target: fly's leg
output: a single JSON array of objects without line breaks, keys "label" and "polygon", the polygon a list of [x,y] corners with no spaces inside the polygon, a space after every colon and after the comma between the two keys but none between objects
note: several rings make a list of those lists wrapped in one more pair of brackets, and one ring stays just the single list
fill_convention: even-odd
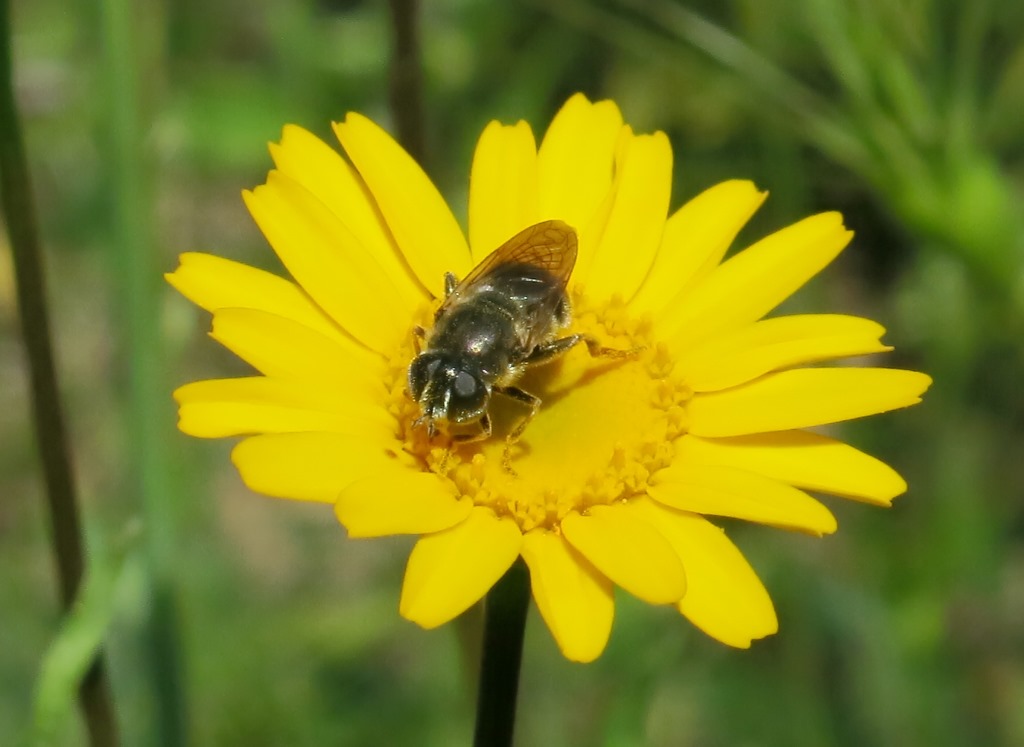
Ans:
[{"label": "fly's leg", "polygon": [[583,335],[576,334],[564,338],[556,339],[538,346],[526,357],[524,363],[529,366],[546,363],[563,355],[583,339]]},{"label": "fly's leg", "polygon": [[[478,430],[472,433],[460,433],[450,434],[450,438],[453,443],[470,443],[488,439],[492,434],[492,426],[489,414],[485,413],[477,422]],[[442,431],[437,426],[435,420],[424,415],[422,415],[413,421],[412,425],[413,429],[426,424],[428,439],[433,439],[435,435]]]},{"label": "fly's leg", "polygon": [[422,344],[425,340],[426,332],[422,326],[417,325],[412,328],[413,338],[413,342],[415,353],[418,356],[422,351]]},{"label": "fly's leg", "polygon": [[[458,280],[454,274],[450,272],[446,272],[444,275],[444,301],[447,302],[454,292],[458,284]],[[443,304],[434,311],[434,318],[435,322],[438,320],[442,312]]]},{"label": "fly's leg", "polygon": [[515,472],[511,465],[511,448],[519,439],[527,426],[538,413],[542,402],[540,398],[514,386],[495,387],[494,391],[517,401],[529,407],[530,411],[524,419],[520,421],[514,429],[506,438],[506,444],[503,453],[502,465],[504,470],[511,475],[516,476]]},{"label": "fly's leg", "polygon": [[479,430],[474,433],[460,433],[451,435],[451,439],[453,443],[471,443],[488,439],[492,433],[492,425],[489,414],[485,413],[477,422],[479,426]]},{"label": "fly's leg", "polygon": [[587,347],[591,357],[603,357],[617,359],[636,358],[645,348],[645,346],[636,346],[627,349],[611,348],[602,345],[598,339],[588,335],[579,335]]},{"label": "fly's leg", "polygon": [[564,354],[577,344],[581,342],[585,344],[591,357],[624,358],[631,358],[642,352],[643,347],[636,347],[625,350],[621,349],[605,347],[594,337],[584,334],[575,334],[551,341],[536,347],[525,360],[526,366],[546,363]]},{"label": "fly's leg", "polygon": [[452,294],[458,283],[456,276],[450,272],[446,272],[444,276],[444,286],[445,300]]}]

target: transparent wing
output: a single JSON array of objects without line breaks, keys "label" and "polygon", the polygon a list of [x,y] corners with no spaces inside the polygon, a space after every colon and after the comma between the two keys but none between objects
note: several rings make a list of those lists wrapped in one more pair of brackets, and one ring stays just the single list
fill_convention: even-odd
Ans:
[{"label": "transparent wing", "polygon": [[577,257],[577,237],[575,231],[562,221],[550,220],[530,226],[514,236],[485,258],[459,283],[438,310],[437,315],[441,314],[457,299],[470,295],[475,286],[486,283],[490,275],[498,268],[516,264],[524,264],[547,270],[564,289],[572,272]]}]

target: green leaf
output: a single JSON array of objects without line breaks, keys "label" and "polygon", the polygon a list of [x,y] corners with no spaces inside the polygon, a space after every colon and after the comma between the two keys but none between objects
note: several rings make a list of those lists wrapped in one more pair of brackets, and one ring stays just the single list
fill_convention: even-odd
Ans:
[{"label": "green leaf", "polygon": [[32,728],[29,744],[38,747],[56,743],[61,734],[76,703],[79,684],[97,655],[114,615],[117,598],[129,554],[129,543],[121,543],[116,549],[107,548],[93,554],[75,602],[43,657],[35,689]]}]

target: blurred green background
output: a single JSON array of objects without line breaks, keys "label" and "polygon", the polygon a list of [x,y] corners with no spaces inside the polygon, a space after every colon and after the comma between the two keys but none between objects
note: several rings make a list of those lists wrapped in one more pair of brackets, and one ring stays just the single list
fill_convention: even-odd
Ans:
[{"label": "blurred green background", "polygon": [[[774,596],[782,631],[746,652],[727,650],[671,612],[620,596],[609,650],[592,666],[568,664],[534,615],[528,628],[517,734],[521,745],[906,745],[1024,745],[1024,142],[1024,5],[1016,0],[701,0],[629,0],[495,3],[484,0],[434,0],[422,12],[427,168],[462,217],[474,139],[488,119],[528,119],[540,132],[568,93],[615,98],[637,130],[665,129],[675,148],[674,206],[723,178],[751,178],[772,196],[743,237],[748,240],[819,210],[839,209],[858,236],[840,260],[792,301],[788,308],[855,313],[881,320],[897,350],[882,363],[927,371],[936,381],[923,406],[841,428],[841,435],[898,468],[912,488],[890,511],[830,500],[842,529],[823,541],[752,526],[729,527]],[[17,85],[47,256],[57,349],[96,587],[93,632],[110,619],[104,642],[123,741],[128,746],[468,745],[473,725],[476,616],[428,633],[400,619],[396,607],[408,541],[349,542],[327,508],[255,497],[243,487],[226,458],[230,443],[193,441],[175,432],[171,388],[194,378],[229,375],[244,369],[204,336],[209,320],[161,282],[180,251],[208,251],[273,268],[271,252],[244,210],[238,191],[261,182],[271,164],[265,146],[291,121],[328,137],[330,120],[356,109],[387,125],[391,23],[386,3],[366,0],[17,1],[13,10]],[[61,621],[14,303],[9,246],[2,239],[0,264],[0,745],[20,744],[42,718],[54,745],[85,744],[79,716],[59,686],[34,705],[34,683]]]}]

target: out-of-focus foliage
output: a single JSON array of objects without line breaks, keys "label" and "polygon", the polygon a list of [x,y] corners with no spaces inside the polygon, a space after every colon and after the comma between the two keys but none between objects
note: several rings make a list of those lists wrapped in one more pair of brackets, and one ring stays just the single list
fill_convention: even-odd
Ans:
[{"label": "out-of-focus foliage", "polygon": [[[754,236],[820,209],[840,209],[858,235],[840,262],[798,296],[799,308],[859,313],[884,321],[898,352],[886,362],[928,371],[937,382],[920,408],[846,429],[847,438],[899,468],[912,488],[890,511],[832,501],[843,528],[826,540],[731,526],[775,597],[782,631],[747,652],[726,651],[672,613],[623,600],[609,649],[595,665],[567,664],[538,623],[529,628],[520,707],[520,742],[533,745],[1014,745],[1024,743],[1024,399],[1024,167],[1024,5],[1012,0],[703,1],[637,0],[495,3],[478,0],[423,2],[429,171],[460,211],[475,137],[490,117],[543,124],[569,92],[614,97],[639,130],[666,129],[676,152],[676,205],[719,179],[748,176],[773,194],[746,235]],[[386,123],[390,32],[385,3],[366,0],[76,3],[21,0],[14,9],[18,82],[50,269],[58,348],[89,532],[101,542],[141,519],[144,538],[122,572],[107,646],[121,725],[128,745],[468,744],[472,719],[475,617],[429,633],[399,619],[396,607],[407,542],[347,542],[328,509],[253,497],[229,467],[224,443],[194,443],[173,432],[173,383],[243,370],[203,337],[208,320],[156,282],[180,251],[207,250],[274,268],[271,253],[245,213],[238,190],[261,182],[270,164],[265,146],[290,121],[329,137],[329,122],[355,109]],[[0,248],[0,744],[13,744],[31,729],[33,683],[60,624],[5,248]],[[72,717],[56,743],[80,744],[81,732]],[[140,296],[139,274],[152,267],[153,292]],[[139,389],[139,367],[163,381]],[[125,73],[138,83],[136,99],[120,82]],[[157,437],[138,437],[158,417]]]}]

